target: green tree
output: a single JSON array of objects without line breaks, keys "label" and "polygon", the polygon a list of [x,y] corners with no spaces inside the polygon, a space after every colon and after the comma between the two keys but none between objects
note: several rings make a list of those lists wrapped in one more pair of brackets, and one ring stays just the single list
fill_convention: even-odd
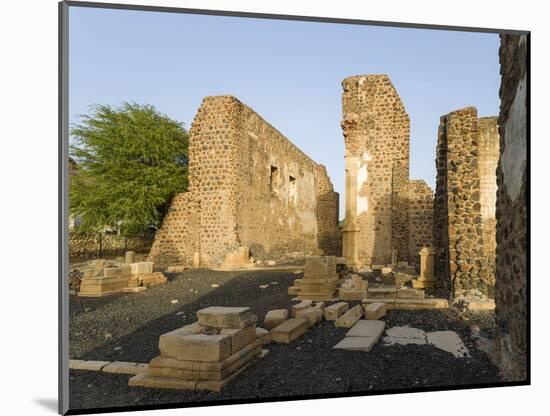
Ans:
[{"label": "green tree", "polygon": [[81,231],[99,231],[107,227],[116,227],[124,235],[132,235],[144,231],[147,226],[160,224],[174,194],[188,189],[188,135],[182,124],[160,113],[152,106],[133,103],[123,103],[118,109],[107,105],[95,105],[91,114],[81,116],[82,121],[71,128],[73,138],[69,153],[78,165],[77,173],[71,180],[69,195],[71,214],[80,216],[82,221],[80,227]]}]

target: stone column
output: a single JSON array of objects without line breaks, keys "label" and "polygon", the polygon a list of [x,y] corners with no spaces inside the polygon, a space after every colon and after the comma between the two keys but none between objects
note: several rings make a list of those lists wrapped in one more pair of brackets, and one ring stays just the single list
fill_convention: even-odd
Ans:
[{"label": "stone column", "polygon": [[434,256],[435,252],[432,247],[423,247],[421,251],[419,252],[420,256],[420,277],[413,280],[413,287],[422,289],[427,288],[434,288],[436,284],[436,280],[434,276]]},{"label": "stone column", "polygon": [[346,211],[345,223],[342,229],[343,247],[343,255],[346,259],[346,265],[351,268],[355,268],[359,267],[358,249],[359,229],[356,222],[357,210],[357,176],[358,156],[354,156],[346,155],[345,159],[346,173],[346,189],[345,193]]}]

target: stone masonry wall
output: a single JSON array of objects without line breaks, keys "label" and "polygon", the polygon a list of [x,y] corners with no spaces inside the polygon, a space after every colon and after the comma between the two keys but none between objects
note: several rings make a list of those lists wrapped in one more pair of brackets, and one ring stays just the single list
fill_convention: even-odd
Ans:
[{"label": "stone masonry wall", "polygon": [[408,189],[409,193],[408,202],[409,200],[409,263],[413,265],[419,265],[420,261],[419,251],[424,247],[433,247],[433,190],[422,180],[410,180]]},{"label": "stone masonry wall", "polygon": [[[191,263],[193,253],[199,252],[202,265],[216,266],[224,260],[227,253],[237,250],[239,246],[248,246],[252,256],[258,259],[280,259],[288,254],[298,256],[324,253],[319,247],[320,229],[326,246],[339,239],[336,220],[332,225],[328,218],[338,218],[337,204],[329,202],[335,197],[326,170],[314,162],[251,109],[232,96],[205,97],[195,117],[190,130],[189,165],[189,192],[176,196],[153,245],[149,258],[162,264]],[[318,219],[318,206],[322,207],[322,218]]]},{"label": "stone masonry wall", "polygon": [[500,89],[501,107],[498,121],[500,136],[500,157],[497,170],[498,186],[496,208],[497,225],[496,234],[497,247],[496,258],[496,312],[499,361],[502,376],[506,380],[525,380],[527,376],[527,349],[528,345],[527,330],[527,298],[528,294],[527,281],[528,258],[527,253],[527,235],[528,231],[527,214],[528,185],[527,146],[527,92],[529,87],[527,71],[528,41],[527,36],[509,35],[501,35],[501,44],[499,53],[501,68],[501,85]]},{"label": "stone masonry wall", "polygon": [[[342,83],[344,91],[342,98],[343,112],[342,127],[345,140],[346,156],[356,157],[359,162],[357,169],[357,195],[346,196],[346,203],[349,204],[349,198],[356,198],[355,221],[359,229],[358,244],[358,256],[361,264],[391,264],[391,253],[394,248],[398,250],[398,260],[407,261],[409,256],[408,211],[409,141],[409,118],[399,97],[387,75],[365,75],[348,77]],[[346,218],[347,223],[351,223],[350,219]]]},{"label": "stone masonry wall", "polygon": [[[442,286],[454,293],[463,290],[477,289],[491,297],[494,297],[494,238],[491,234],[493,216],[482,217],[482,209],[486,214],[491,212],[491,207],[481,205],[491,203],[491,193],[495,191],[496,183],[490,184],[490,168],[496,158],[495,152],[485,152],[484,159],[480,156],[482,148],[480,141],[495,143],[498,139],[493,118],[479,120],[475,107],[468,107],[441,117],[436,155],[437,178],[434,205],[434,243],[436,251],[436,273]],[[481,176],[486,178],[485,187],[481,188]],[[493,145],[486,144],[487,148],[494,149]],[[484,230],[487,244],[484,245]]]}]

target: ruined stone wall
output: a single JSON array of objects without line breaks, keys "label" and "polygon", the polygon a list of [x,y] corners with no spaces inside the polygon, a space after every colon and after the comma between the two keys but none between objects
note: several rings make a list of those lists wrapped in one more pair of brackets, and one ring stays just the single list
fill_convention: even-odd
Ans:
[{"label": "ruined stone wall", "polygon": [[357,166],[351,175],[357,182],[355,195],[346,195],[346,204],[357,208],[350,214],[355,218],[348,218],[350,211],[346,209],[346,224],[354,223],[359,228],[358,243],[359,260],[361,264],[390,264],[393,247],[398,250],[399,260],[408,261],[408,214],[409,136],[409,118],[399,97],[389,78],[385,74],[347,77],[342,83],[344,91],[342,98],[343,112],[342,125],[346,149],[346,156],[357,160]]},{"label": "ruined stone wall", "polygon": [[[322,232],[327,239],[327,234],[337,234],[337,222],[319,222],[318,213],[320,192],[329,193],[332,187],[325,169],[319,166],[286,138],[251,109],[239,102],[241,119],[240,142],[239,180],[238,185],[240,200],[237,212],[237,233],[240,244],[249,246],[251,254],[257,259],[264,259],[320,254],[318,241]],[[337,206],[332,206],[330,213],[326,202],[332,195],[323,195],[324,217],[338,218]]]},{"label": "ruined stone wall", "polygon": [[419,265],[420,261],[419,251],[424,247],[433,247],[433,190],[422,180],[410,180],[408,188],[409,218],[409,263],[413,265]]},{"label": "ruined stone wall", "polygon": [[434,204],[434,243],[436,251],[436,272],[442,286],[454,293],[463,290],[477,289],[491,297],[494,296],[494,216],[491,206],[496,185],[494,176],[490,172],[498,156],[494,150],[498,137],[494,118],[478,119],[475,107],[468,107],[441,117],[439,129],[436,156],[437,177]]},{"label": "ruined stone wall", "polygon": [[333,186],[323,165],[318,165],[317,179],[316,183],[317,201],[318,244],[320,249],[324,255],[328,255],[341,256],[342,250],[342,243],[341,234],[338,228],[339,218],[339,194],[333,190]]},{"label": "ruined stone wall", "polygon": [[498,186],[496,208],[497,223],[496,236],[497,245],[496,260],[496,308],[499,361],[502,375],[506,380],[525,380],[527,375],[527,298],[528,294],[527,281],[527,201],[528,195],[527,182],[528,178],[527,157],[527,92],[529,88],[527,70],[527,56],[528,40],[527,36],[501,35],[501,44],[499,53],[501,68],[501,82],[500,93],[501,105],[498,123],[500,135],[500,157],[497,170],[497,178]]},{"label": "ruined stone wall", "polygon": [[189,191],[175,197],[148,258],[161,264],[190,263],[194,252],[199,252],[202,265],[214,266],[222,262],[227,253],[237,250],[239,246],[248,246],[252,256],[258,259],[279,259],[288,255],[302,256],[323,253],[319,244],[321,230],[326,245],[338,237],[337,223],[338,213],[337,198],[324,168],[314,162],[251,109],[232,96],[205,97],[195,117],[190,130],[189,160]]}]

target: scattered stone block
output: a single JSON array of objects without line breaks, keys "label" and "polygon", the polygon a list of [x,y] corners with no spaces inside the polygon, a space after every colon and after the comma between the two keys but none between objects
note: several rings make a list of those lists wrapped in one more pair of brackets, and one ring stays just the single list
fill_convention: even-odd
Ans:
[{"label": "scattered stone block", "polygon": [[268,331],[279,325],[288,319],[289,314],[287,309],[275,309],[277,310],[272,310],[267,313],[264,319],[264,326]]},{"label": "scattered stone block", "polygon": [[360,320],[346,333],[346,337],[373,337],[377,339],[381,336],[384,330],[385,326],[385,322],[376,320]]},{"label": "scattered stone block", "polygon": [[335,326],[338,327],[349,328],[355,324],[363,315],[363,309],[361,305],[357,305],[350,309],[341,316],[335,321]]},{"label": "scattered stone block", "polygon": [[305,333],[308,329],[310,325],[307,319],[303,318],[293,318],[286,321],[280,325],[270,331],[270,334],[272,342],[280,343],[284,343],[288,344]]},{"label": "scattered stone block", "polygon": [[377,338],[371,337],[349,337],[347,336],[335,346],[332,348],[337,349],[342,349],[359,351],[363,351],[367,352],[371,350],[378,340]]},{"label": "scattered stone block", "polygon": [[98,278],[103,277],[103,269],[98,269],[94,267],[88,267],[86,268],[82,268],[83,278],[84,279]]},{"label": "scattered stone block", "polygon": [[96,361],[92,360],[88,361],[82,360],[73,360],[69,362],[69,368],[75,370],[101,371],[104,367],[111,363],[107,361]]},{"label": "scattered stone block", "polygon": [[213,306],[201,310],[196,313],[201,326],[211,327],[223,329],[224,328],[243,328],[256,323],[256,316],[250,312],[250,308],[246,307],[221,307]]},{"label": "scattered stone block", "polygon": [[296,312],[296,317],[299,318],[303,318],[307,319],[310,327],[311,327],[318,323],[322,320],[323,314],[323,310],[317,307],[313,306],[305,309],[302,309]]},{"label": "scattered stone block", "polygon": [[373,302],[375,303],[368,304],[364,309],[365,314],[365,318],[368,320],[377,320],[386,315],[387,311],[387,306],[385,303],[379,302]]},{"label": "scattered stone block", "polygon": [[297,304],[292,306],[291,312],[291,316],[294,317],[296,316],[296,312],[300,310],[308,308],[312,306],[313,302],[314,301],[308,300],[302,300]]},{"label": "scattered stone block", "polygon": [[346,302],[339,302],[334,304],[333,304],[325,308],[324,312],[324,316],[326,320],[334,321],[336,320],[346,312],[347,312],[349,308],[349,304]]}]

